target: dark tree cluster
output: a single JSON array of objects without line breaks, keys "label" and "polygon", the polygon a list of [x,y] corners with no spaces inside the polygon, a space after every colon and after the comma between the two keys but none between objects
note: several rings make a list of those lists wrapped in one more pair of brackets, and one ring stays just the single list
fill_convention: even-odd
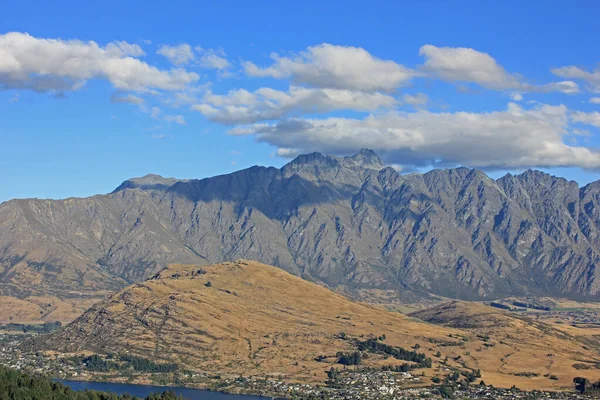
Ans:
[{"label": "dark tree cluster", "polygon": [[84,364],[86,369],[93,372],[103,372],[120,371],[132,369],[138,372],[161,373],[170,373],[178,370],[178,364],[159,364],[145,358],[128,355],[118,355],[110,354],[105,358],[95,354],[84,358],[78,357],[71,358],[71,361],[77,364]]},{"label": "dark tree cluster", "polygon": [[549,307],[545,306],[541,306],[534,304],[517,301],[513,301],[512,304],[515,306],[525,308],[540,310],[545,311],[549,311],[552,309]]},{"label": "dark tree cluster", "polygon": [[348,366],[355,365],[359,365],[362,361],[362,357],[360,352],[356,351],[350,353],[338,352],[336,356],[338,357],[338,363],[344,365]]},{"label": "dark tree cluster", "polygon": [[465,376],[469,383],[476,382],[474,381],[478,378],[481,378],[481,373],[479,369],[475,370],[469,371],[462,371],[461,374]]},{"label": "dark tree cluster", "polygon": [[514,309],[510,306],[500,303],[495,302],[491,302],[490,305],[490,306],[501,309],[508,310],[512,310]]},{"label": "dark tree cluster", "polygon": [[46,333],[50,333],[59,329],[63,325],[58,321],[54,322],[48,322],[41,324],[17,324],[13,323],[5,324],[0,324],[0,330],[11,331],[17,331],[25,333],[39,333],[41,334]]},{"label": "dark tree cluster", "polygon": [[600,393],[600,381],[593,383],[586,378],[581,377],[577,377],[572,381],[574,381],[576,390],[582,393],[587,393],[585,394],[594,393]]},{"label": "dark tree cluster", "polygon": [[[96,391],[73,391],[70,387],[43,377],[33,376],[16,370],[3,367],[0,366],[0,400],[42,400],[46,399],[59,400],[139,400],[127,394],[120,396],[113,393],[100,392]],[[176,396],[172,391],[166,391],[160,394],[152,394],[145,399],[147,400],[183,400],[183,398]]]},{"label": "dark tree cluster", "polygon": [[392,366],[394,365],[386,365],[381,367],[382,372],[383,371],[402,372],[409,372],[413,370],[421,368],[422,367],[418,364],[414,364],[402,363],[404,364]]},{"label": "dark tree cluster", "polygon": [[397,359],[401,360],[414,362],[425,368],[431,368],[432,364],[432,360],[422,353],[418,353],[415,351],[405,349],[401,347],[396,347],[385,344],[373,339],[369,339],[365,341],[360,341],[356,344],[359,351],[364,351],[376,354],[384,354],[389,355]]},{"label": "dark tree cluster", "polygon": [[176,372],[178,369],[178,365],[173,363],[171,364],[159,364],[145,358],[135,356],[125,355],[119,356],[120,360],[131,366],[134,370],[140,372],[163,373],[167,373]]}]

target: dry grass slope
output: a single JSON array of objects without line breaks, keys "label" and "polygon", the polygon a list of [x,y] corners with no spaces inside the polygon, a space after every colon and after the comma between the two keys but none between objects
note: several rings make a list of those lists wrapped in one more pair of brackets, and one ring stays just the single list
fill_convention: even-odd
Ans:
[{"label": "dry grass slope", "polygon": [[[568,388],[574,375],[586,375],[569,367],[580,359],[599,360],[594,351],[584,349],[575,338],[544,325],[513,318],[488,307],[458,303],[417,313],[416,317],[447,326],[440,326],[370,305],[354,302],[325,288],[303,280],[274,267],[250,261],[240,261],[209,266],[173,265],[141,284],[132,285],[93,307],[63,330],[44,338],[44,348],[66,352],[125,352],[181,364],[188,368],[224,374],[263,376],[268,375],[299,381],[323,381],[325,372],[335,361],[336,352],[353,350],[351,342],[337,337],[341,331],[353,338],[386,335],[386,344],[409,348],[419,343],[419,351],[434,359],[433,368],[423,370],[429,377],[448,373],[448,367],[439,363],[448,356],[447,364],[452,367],[481,369],[484,381],[500,386],[516,385],[523,388]],[[368,365],[398,364],[402,361],[373,356],[364,362]],[[536,378],[517,377],[513,373],[534,372],[541,374]],[[319,355],[329,356],[326,363],[313,361]],[[542,376],[547,373],[557,375],[558,382]],[[465,319],[470,326],[457,322]],[[459,345],[447,346],[448,341]]]},{"label": "dry grass slope", "polygon": [[0,296],[0,324],[16,323],[27,324],[40,324],[46,322],[52,322],[59,321],[63,323],[67,323],[72,321],[78,317],[85,311],[108,295],[102,296],[99,293],[98,297],[85,297],[59,298],[55,296],[31,296],[21,299],[11,296]]},{"label": "dry grass slope", "polygon": [[[481,369],[485,382],[501,387],[515,386],[525,389],[552,388],[557,389],[569,386],[574,376],[584,376],[595,382],[600,376],[600,372],[596,367],[585,371],[574,368],[573,364],[589,362],[591,366],[600,360],[598,348],[593,348],[580,340],[577,336],[530,318],[520,316],[477,303],[461,302],[454,301],[429,309],[415,312],[409,315],[440,326],[459,328],[479,340],[471,340],[465,344],[465,348],[455,352],[453,356],[460,356],[469,364]],[[525,373],[537,374],[537,376],[518,376]],[[558,380],[548,380],[549,375],[557,376]]]}]

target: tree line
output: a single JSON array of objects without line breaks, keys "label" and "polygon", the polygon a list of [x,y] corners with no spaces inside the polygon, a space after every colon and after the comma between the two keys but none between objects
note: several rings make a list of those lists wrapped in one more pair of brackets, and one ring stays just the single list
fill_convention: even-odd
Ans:
[{"label": "tree line", "polygon": [[[74,391],[69,387],[58,382],[54,382],[48,378],[32,375],[13,369],[0,366],[0,400],[43,400],[47,399],[58,400],[139,400],[129,394],[119,395],[111,393],[87,390],[85,391]],[[174,394],[172,391],[166,391],[162,393],[154,393],[145,398],[147,400],[183,400],[183,398]]]},{"label": "tree line", "polygon": [[99,355],[95,354],[87,357],[76,356],[69,359],[77,365],[85,365],[86,370],[93,372],[103,372],[120,371],[132,369],[138,372],[161,373],[168,373],[175,372],[179,369],[177,364],[162,364],[156,363],[148,359],[141,357],[129,355],[121,355],[109,354],[105,359]]},{"label": "tree line", "polygon": [[432,364],[432,360],[423,353],[418,353],[412,350],[408,350],[401,347],[397,347],[385,344],[375,339],[369,339],[365,341],[357,341],[357,349],[360,351],[365,351],[376,354],[384,354],[389,355],[399,360],[415,362],[424,368],[431,368]]}]

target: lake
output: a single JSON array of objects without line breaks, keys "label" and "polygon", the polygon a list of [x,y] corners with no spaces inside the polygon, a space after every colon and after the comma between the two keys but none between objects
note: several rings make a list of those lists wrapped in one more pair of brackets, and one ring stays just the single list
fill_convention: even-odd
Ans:
[{"label": "lake", "polygon": [[171,390],[178,395],[191,400],[264,400],[269,398],[256,396],[223,394],[223,393],[180,387],[168,387],[145,385],[140,385],[121,383],[95,382],[59,380],[57,381],[70,387],[76,391],[92,390],[106,392],[111,392],[120,395],[126,393],[136,397],[143,398],[152,393],[161,393],[167,390]]}]

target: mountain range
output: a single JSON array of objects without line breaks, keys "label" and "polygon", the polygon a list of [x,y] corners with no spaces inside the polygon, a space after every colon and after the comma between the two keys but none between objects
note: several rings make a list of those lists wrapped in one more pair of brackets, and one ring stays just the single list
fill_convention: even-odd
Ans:
[{"label": "mountain range", "polygon": [[[403,174],[385,165],[373,151],[362,150],[354,156],[342,157],[315,153],[299,156],[281,168],[257,166],[229,174],[198,180],[181,180],[151,175],[126,181],[110,194],[61,200],[17,199],[0,204],[0,295],[23,300],[47,295],[62,301],[75,298],[102,297],[131,283],[140,282],[172,263],[206,264],[243,259],[258,260],[354,297],[374,292],[401,296],[430,294],[467,300],[499,298],[514,295],[548,296],[600,300],[600,283],[596,266],[600,266],[600,180],[580,188],[576,182],[532,170],[494,180],[481,171],[467,168],[436,169],[423,174]],[[40,314],[51,315],[52,307]]]}]

